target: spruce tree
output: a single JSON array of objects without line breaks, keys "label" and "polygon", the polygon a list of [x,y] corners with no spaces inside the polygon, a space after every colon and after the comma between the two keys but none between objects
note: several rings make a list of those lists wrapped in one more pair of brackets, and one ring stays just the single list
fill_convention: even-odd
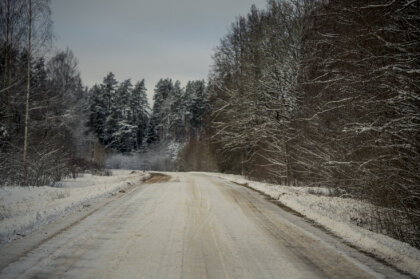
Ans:
[{"label": "spruce tree", "polygon": [[190,124],[193,130],[193,134],[198,133],[203,129],[203,118],[207,110],[208,104],[207,92],[204,80],[199,80],[195,81],[189,81],[186,87],[185,99],[185,103],[186,109]]},{"label": "spruce tree", "polygon": [[108,112],[110,112],[116,88],[116,87],[118,84],[117,80],[115,79],[115,75],[111,72],[107,74],[107,75],[103,80],[103,90],[104,98],[106,101],[106,107]]},{"label": "spruce tree", "polygon": [[170,140],[182,141],[185,137],[185,129],[184,122],[185,108],[183,105],[183,101],[184,93],[182,89],[179,81],[176,81],[171,91],[167,101],[168,105],[166,107],[168,110],[165,114],[167,120],[165,122],[167,123],[169,132],[168,136]]},{"label": "spruce tree", "polygon": [[122,152],[130,152],[134,147],[135,139],[137,131],[136,126],[131,124],[132,118],[132,112],[129,105],[131,96],[132,86],[131,82],[129,79],[122,82],[116,91],[114,98],[114,100],[111,105],[111,111],[107,118],[105,129],[107,138],[106,139],[107,146]]},{"label": "spruce tree", "polygon": [[150,109],[147,98],[145,84],[144,79],[139,82],[137,82],[132,92],[130,103],[132,114],[132,119],[131,124],[137,127],[137,131],[135,143],[135,149],[138,150],[142,147],[146,137],[147,130],[147,126],[149,119],[149,113]]},{"label": "spruce tree", "polygon": [[146,141],[148,145],[155,144],[159,142],[165,141],[167,136],[168,130],[168,125],[163,121],[167,120],[166,115],[168,111],[168,106],[167,99],[174,86],[171,79],[162,79],[156,84],[155,91],[154,98],[154,103],[151,117],[149,122],[147,135],[147,139]]},{"label": "spruce tree", "polygon": [[102,87],[96,84],[90,89],[89,94],[90,98],[89,99],[89,119],[88,126],[92,129],[99,139],[100,143],[105,144],[105,124],[107,116],[107,101],[103,93]]}]

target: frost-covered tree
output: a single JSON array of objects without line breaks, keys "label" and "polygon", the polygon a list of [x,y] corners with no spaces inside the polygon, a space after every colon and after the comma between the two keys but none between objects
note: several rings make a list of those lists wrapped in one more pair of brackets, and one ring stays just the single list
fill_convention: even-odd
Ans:
[{"label": "frost-covered tree", "polygon": [[210,76],[210,105],[212,113],[211,126],[208,130],[211,134],[219,165],[225,171],[242,172],[252,176],[289,184],[321,185],[334,188],[341,194],[364,199],[385,209],[377,211],[375,229],[419,246],[418,230],[419,202],[419,116],[418,94],[419,56],[418,1],[393,1],[389,0],[361,1],[342,1],[270,0],[264,12],[253,8],[247,16],[238,18],[227,35],[222,40],[214,56],[214,66]]},{"label": "frost-covered tree", "polygon": [[155,86],[153,99],[154,101],[152,112],[149,122],[147,136],[147,144],[149,145],[158,143],[165,140],[167,136],[168,132],[168,119],[166,113],[169,111],[167,99],[174,86],[171,79],[161,79]]},{"label": "frost-covered tree", "polygon": [[[144,104],[144,100],[141,100],[142,88],[141,83],[136,87],[136,91],[134,91],[130,80],[126,80],[121,83],[116,91],[115,97],[111,107],[111,112],[107,119],[106,126],[107,146],[122,152],[128,152],[139,149],[138,128],[144,126],[148,118],[140,120],[142,108],[140,105],[145,105],[147,110],[147,103]],[[133,96],[134,92],[137,95]]]},{"label": "frost-covered tree", "polygon": [[132,114],[132,120],[131,124],[137,126],[137,132],[135,144],[135,149],[143,148],[143,145],[146,139],[147,129],[147,125],[149,121],[150,107],[147,98],[145,84],[144,79],[137,83],[136,83],[132,92],[130,103]]},{"label": "frost-covered tree", "polygon": [[108,112],[110,112],[114,97],[115,93],[118,83],[116,79],[115,80],[115,75],[111,72],[109,73],[108,73],[106,77],[104,77],[102,85],[104,87],[102,88],[107,107],[106,107]]},{"label": "frost-covered tree", "polygon": [[88,124],[96,135],[101,143],[104,144],[105,142],[105,124],[107,116],[108,111],[107,110],[107,101],[104,97],[103,92],[100,85],[95,84],[90,90],[89,93],[89,122]]},{"label": "frost-covered tree", "polygon": [[118,83],[116,79],[114,74],[111,72],[104,77],[102,84],[98,85],[94,85],[90,90],[89,109],[89,126],[95,133],[99,140],[101,144],[108,145],[111,136],[112,135],[108,134],[116,128],[107,127],[107,120],[109,123],[114,122],[110,119],[115,119],[117,113],[115,110],[120,107],[116,103],[116,91]]},{"label": "frost-covered tree", "polygon": [[[129,152],[139,150],[143,148],[143,142],[145,141],[147,124],[149,121],[149,108],[144,81],[137,82],[134,89],[130,79],[126,80],[118,84],[113,74],[109,73],[104,79],[103,83],[95,86],[90,90],[89,125],[95,133],[102,144],[107,147],[122,152]],[[110,104],[110,110],[107,109]]]},{"label": "frost-covered tree", "polygon": [[186,138],[192,133],[191,127],[198,130],[202,124],[202,119],[207,101],[204,81],[189,82],[186,88],[182,88],[179,81],[173,83],[171,79],[162,79],[156,84],[154,99],[154,104],[149,127],[149,136],[148,143],[170,141],[185,142]]},{"label": "frost-covered tree", "polygon": [[[129,152],[134,148],[136,140],[137,127],[131,123],[132,121],[132,113],[130,103],[132,87],[131,80],[124,80],[119,86],[114,94],[110,112],[105,123],[106,145],[107,146],[122,152]],[[110,85],[109,80],[108,79],[104,85],[105,91],[105,97],[108,94],[107,85]]]},{"label": "frost-covered tree", "polygon": [[168,137],[172,140],[179,141],[183,141],[185,138],[185,109],[183,100],[184,94],[183,90],[179,81],[176,81],[173,88],[170,93],[168,98],[166,107],[168,111],[166,113],[166,119],[164,119],[164,122],[168,123]]},{"label": "frost-covered tree", "polygon": [[203,132],[204,124],[204,118],[208,108],[208,99],[206,85],[204,80],[198,80],[196,81],[189,81],[185,87],[184,106],[185,106],[186,116],[189,121],[189,125],[192,130],[188,132],[194,135],[199,135]]},{"label": "frost-covered tree", "polygon": [[214,131],[213,139],[217,146],[217,154],[222,170],[244,172],[248,170],[255,170],[256,160],[260,160],[259,164],[269,164],[263,157],[262,148],[268,146],[261,143],[264,139],[265,125],[264,117],[271,122],[273,117],[270,108],[273,104],[264,100],[266,92],[261,86],[261,81],[264,77],[264,69],[266,69],[264,58],[263,47],[266,42],[263,38],[267,31],[274,28],[281,35],[281,30],[274,25],[270,25],[266,14],[257,10],[254,5],[247,17],[240,17],[232,25],[230,33],[223,39],[214,56],[214,65],[211,75],[210,82],[212,114],[212,124]]},{"label": "frost-covered tree", "polygon": [[304,75],[301,99],[303,107],[297,119],[296,127],[299,131],[296,149],[298,159],[297,166],[301,172],[301,178],[344,189],[352,195],[366,199],[375,204],[388,207],[386,211],[378,213],[378,224],[391,235],[418,245],[419,239],[409,231],[418,231],[418,207],[414,206],[420,199],[419,190],[420,178],[417,171],[419,159],[418,123],[415,119],[420,115],[418,103],[418,39],[418,1],[395,1],[379,0],[374,2],[358,1],[345,1],[323,2],[314,14],[317,25],[315,31],[309,36],[307,46],[308,50],[303,71]]},{"label": "frost-covered tree", "polygon": [[1,58],[0,75],[0,92],[2,96],[0,100],[0,183],[21,183],[33,185],[49,184],[70,173],[73,165],[73,160],[77,156],[75,139],[77,118],[82,119],[84,114],[75,112],[81,110],[81,105],[78,101],[82,101],[84,94],[74,57],[70,51],[45,54],[50,50],[51,34],[51,22],[49,1],[43,0],[18,0],[12,1],[6,0],[0,2],[0,54]]},{"label": "frost-covered tree", "polygon": [[173,162],[167,166],[173,166],[173,163],[179,159],[180,150],[187,144],[192,141],[198,140],[200,136],[204,133],[203,122],[204,115],[207,111],[208,103],[207,93],[204,81],[194,81],[188,82],[186,88],[182,88],[179,81],[174,82],[170,79],[161,79],[155,87],[154,104],[147,131],[147,148],[152,149],[156,149],[164,153],[169,162]]}]

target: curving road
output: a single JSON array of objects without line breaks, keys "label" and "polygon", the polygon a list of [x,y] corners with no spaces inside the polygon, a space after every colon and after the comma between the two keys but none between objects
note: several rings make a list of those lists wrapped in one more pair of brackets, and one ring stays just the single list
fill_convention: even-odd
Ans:
[{"label": "curving road", "polygon": [[182,173],[166,173],[171,177],[155,176],[149,183],[138,185],[113,198],[74,214],[28,236],[1,247],[0,266],[0,278],[204,278],[405,278],[405,276],[346,245],[342,241],[272,203],[259,194],[244,187],[202,174]]}]

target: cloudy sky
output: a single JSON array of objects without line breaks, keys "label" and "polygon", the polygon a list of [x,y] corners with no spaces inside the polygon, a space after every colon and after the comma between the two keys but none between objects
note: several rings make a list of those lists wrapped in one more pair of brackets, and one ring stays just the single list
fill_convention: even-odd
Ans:
[{"label": "cloudy sky", "polygon": [[101,82],[106,73],[112,71],[119,81],[130,78],[133,82],[145,78],[149,94],[153,92],[154,85],[161,78],[169,77],[175,80],[179,79],[184,87],[187,80],[198,79],[206,79],[212,61],[211,56],[220,39],[227,33],[230,25],[238,15],[245,15],[253,3],[259,8],[264,8],[266,0],[52,0],[52,9],[54,24],[54,32],[56,37],[55,46],[61,49],[68,47],[74,52],[79,61],[79,66],[84,83],[89,86]]}]

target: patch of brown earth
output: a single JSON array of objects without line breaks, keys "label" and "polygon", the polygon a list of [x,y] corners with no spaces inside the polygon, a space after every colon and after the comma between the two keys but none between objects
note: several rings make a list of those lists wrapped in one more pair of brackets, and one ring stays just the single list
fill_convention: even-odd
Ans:
[{"label": "patch of brown earth", "polygon": [[169,181],[171,177],[165,174],[159,173],[151,173],[150,179],[149,177],[144,183],[149,184],[160,183],[164,183]]}]

